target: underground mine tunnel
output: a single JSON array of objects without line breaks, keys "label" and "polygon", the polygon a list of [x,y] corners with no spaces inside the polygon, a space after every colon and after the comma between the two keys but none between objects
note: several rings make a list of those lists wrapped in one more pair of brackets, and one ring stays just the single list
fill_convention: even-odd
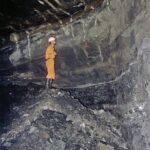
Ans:
[{"label": "underground mine tunnel", "polygon": [[[150,150],[150,27],[150,0],[43,0],[26,0],[22,1],[16,0],[1,0],[0,3],[0,150],[103,150]],[[45,58],[44,60],[45,51],[48,45],[48,40],[50,36],[55,36],[57,40],[56,48],[57,54],[55,61],[56,80],[54,80],[52,89],[45,89],[46,73]]]}]

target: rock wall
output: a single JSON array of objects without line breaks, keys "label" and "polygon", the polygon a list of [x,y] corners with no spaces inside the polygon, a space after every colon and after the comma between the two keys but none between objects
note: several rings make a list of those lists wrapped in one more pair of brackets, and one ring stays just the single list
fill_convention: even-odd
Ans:
[{"label": "rock wall", "polygon": [[[94,83],[105,82],[113,80],[123,72],[128,69],[130,63],[136,58],[137,52],[137,48],[140,43],[142,39],[142,35],[138,40],[134,38],[136,38],[137,30],[130,27],[134,22],[138,15],[146,10],[146,3],[144,0],[128,1],[116,0],[112,0],[107,3],[105,1],[101,7],[96,7],[88,14],[74,18],[70,18],[70,20],[64,24],[60,25],[56,24],[52,25],[43,25],[37,28],[33,28],[25,33],[19,33],[19,35],[13,34],[10,36],[11,40],[15,41],[15,44],[10,47],[4,47],[1,51],[8,53],[9,51],[9,59],[5,54],[1,56],[3,58],[6,56],[3,63],[8,64],[3,71],[8,67],[10,71],[10,66],[20,66],[14,71],[13,69],[13,76],[21,78],[34,79],[40,80],[45,78],[45,66],[43,57],[47,44],[47,40],[50,35],[56,35],[58,43],[57,44],[57,51],[58,55],[56,59],[56,71],[57,77],[55,84],[59,86],[73,87],[86,84],[90,85]],[[142,32],[146,32],[147,26],[145,30],[145,27]],[[126,32],[125,30],[129,28]]]},{"label": "rock wall", "polygon": [[[59,90],[50,97],[43,92],[41,97],[33,98],[33,104],[25,100],[26,105],[23,104],[19,109],[14,109],[21,117],[12,123],[11,132],[4,133],[0,141],[3,147],[8,147],[12,146],[11,149],[30,147],[32,139],[35,143],[31,146],[37,149],[36,141],[42,133],[42,140],[38,148],[42,149],[46,144],[48,148],[55,149],[58,142],[58,149],[67,149],[71,148],[78,149],[102,149],[103,146],[108,149],[129,150],[148,150],[150,141],[149,124],[149,116],[150,112],[149,108],[150,90],[150,54],[150,34],[149,30],[150,22],[150,4],[149,0],[125,0],[111,0],[110,3],[104,3],[104,6],[92,8],[91,13],[79,16],[62,25],[43,25],[37,28],[33,28],[25,33],[13,34],[9,38],[16,43],[8,46],[1,48],[1,64],[6,65],[1,67],[1,72],[5,74],[7,70],[9,82],[23,84],[25,83],[45,80],[45,76],[44,61],[43,57],[45,49],[47,45],[47,40],[50,35],[54,35],[58,38],[56,65],[57,78],[54,84],[56,88],[62,88],[67,90],[71,94],[66,96],[66,92],[62,94]],[[82,142],[77,140],[82,138]],[[46,138],[47,144],[44,143]],[[19,137],[22,133],[22,138]],[[75,124],[72,123],[74,120]]]},{"label": "rock wall", "polygon": [[[28,85],[28,87],[17,87],[12,86],[13,90],[9,87],[8,92],[10,95],[10,100],[15,98],[15,102],[20,101],[11,106],[10,113],[7,117],[7,123],[9,124],[4,126],[4,130],[0,130],[0,149],[4,150],[29,149],[35,149],[40,150],[40,149],[63,150],[77,149],[90,150],[99,150],[103,149],[110,150],[148,150],[149,148],[150,137],[149,128],[149,116],[150,80],[150,72],[149,74],[150,66],[150,33],[147,33],[138,51],[138,56],[136,61],[118,82],[105,85],[106,86],[96,85],[92,87],[78,89],[75,91],[66,92],[58,89],[54,89],[47,91],[34,85]],[[100,99],[106,100],[103,94],[109,94],[108,96],[110,100],[108,104],[103,102],[95,103]],[[93,94],[100,94],[97,98],[92,95]],[[93,103],[92,98],[96,98]],[[114,103],[116,98],[118,103]],[[78,99],[81,94],[81,99]],[[25,96],[20,97],[21,95]],[[14,88],[18,89],[14,90]],[[18,90],[19,94],[17,94]]]}]

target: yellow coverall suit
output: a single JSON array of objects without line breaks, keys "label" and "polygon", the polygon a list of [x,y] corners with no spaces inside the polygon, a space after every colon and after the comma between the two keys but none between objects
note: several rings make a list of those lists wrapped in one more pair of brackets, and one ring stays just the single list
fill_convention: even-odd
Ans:
[{"label": "yellow coverall suit", "polygon": [[47,47],[45,56],[46,62],[47,74],[46,78],[49,79],[55,79],[55,75],[54,62],[55,57],[56,53],[54,48],[50,45],[49,47],[48,45],[48,49]]}]

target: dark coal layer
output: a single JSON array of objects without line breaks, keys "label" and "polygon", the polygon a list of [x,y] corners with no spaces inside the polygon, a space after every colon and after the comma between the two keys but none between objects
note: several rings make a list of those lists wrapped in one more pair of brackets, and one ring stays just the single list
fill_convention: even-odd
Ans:
[{"label": "dark coal layer", "polygon": [[[14,107],[15,105],[16,108],[21,105],[28,102],[29,98],[34,97],[36,95],[38,95],[39,91],[42,87],[31,83],[26,86],[12,85],[13,84],[0,85],[0,127],[0,131],[4,132],[1,129],[5,129],[3,128],[12,122],[12,120],[17,116],[15,116],[16,114],[12,112],[12,107]],[[35,101],[31,101],[34,102],[37,100],[35,98]],[[7,81],[4,82],[7,83]]]}]

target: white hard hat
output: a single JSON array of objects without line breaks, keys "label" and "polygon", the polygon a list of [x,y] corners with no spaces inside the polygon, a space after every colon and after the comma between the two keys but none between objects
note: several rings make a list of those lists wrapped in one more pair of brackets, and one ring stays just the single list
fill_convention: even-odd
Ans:
[{"label": "white hard hat", "polygon": [[55,40],[55,38],[54,37],[50,37],[48,40],[48,42],[56,41]]}]

